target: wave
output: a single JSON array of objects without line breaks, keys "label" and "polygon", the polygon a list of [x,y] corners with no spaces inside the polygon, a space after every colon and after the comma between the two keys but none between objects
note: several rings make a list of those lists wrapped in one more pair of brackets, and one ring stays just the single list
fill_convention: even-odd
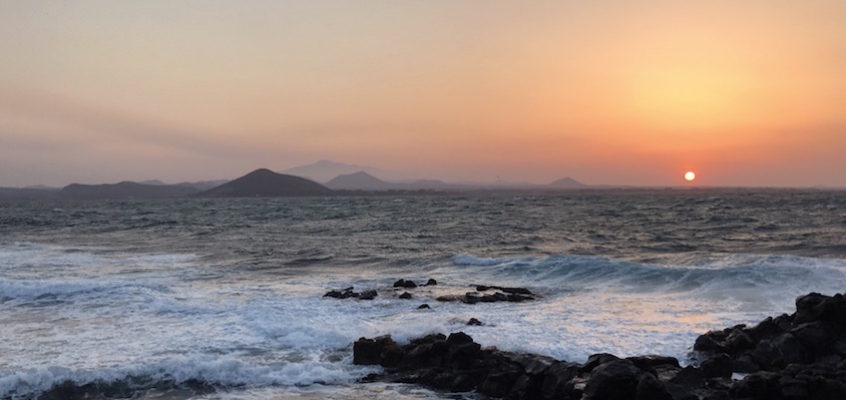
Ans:
[{"label": "wave", "polygon": [[94,370],[77,370],[59,367],[51,367],[10,372],[0,372],[0,399],[29,399],[52,390],[57,391],[66,390],[100,395],[117,391],[125,393],[157,388],[187,387],[202,391],[231,387],[307,386],[318,384],[348,384],[374,370],[370,368],[352,367],[350,360],[340,360],[334,363],[320,362],[316,359],[306,359],[301,362],[280,363],[273,365],[255,365],[227,357],[185,357],[162,362],[133,367],[122,367]]},{"label": "wave", "polygon": [[623,288],[628,290],[666,292],[717,292],[731,290],[765,289],[787,287],[795,289],[836,292],[842,289],[842,283],[846,281],[846,260],[779,255],[729,255],[697,261],[692,259],[681,265],[667,265],[616,260],[595,256],[569,255],[555,255],[544,258],[482,258],[464,254],[452,258],[454,266],[483,267],[473,272],[491,275],[495,279],[544,287],[591,288]]},{"label": "wave", "polygon": [[167,293],[171,290],[164,285],[134,283],[118,281],[105,281],[99,282],[88,280],[71,282],[47,280],[13,280],[0,278],[0,299],[4,302],[16,300],[26,301],[49,300],[67,300],[79,296],[84,296],[88,298],[99,296],[105,296],[117,293],[128,294]]}]

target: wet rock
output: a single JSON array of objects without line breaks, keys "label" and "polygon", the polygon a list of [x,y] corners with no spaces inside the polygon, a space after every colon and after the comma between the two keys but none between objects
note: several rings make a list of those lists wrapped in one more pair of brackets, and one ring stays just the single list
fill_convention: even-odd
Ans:
[{"label": "wet rock", "polygon": [[491,290],[496,290],[505,293],[510,294],[514,294],[532,296],[533,294],[529,289],[518,287],[506,287],[496,286],[476,285],[476,290],[480,292]]},{"label": "wet rock", "polygon": [[[537,355],[512,353],[483,348],[464,333],[425,336],[401,347],[384,339],[361,339],[353,346],[356,360],[385,366],[385,373],[369,379],[420,384],[446,391],[475,391],[488,397],[514,399],[574,399],[737,400],[769,399],[778,400],[811,399],[846,399],[846,299],[843,295],[829,296],[811,294],[797,299],[797,313],[766,319],[751,327],[739,325],[707,333],[697,338],[694,348],[703,361],[700,367],[688,366],[682,369],[675,358],[650,355],[622,359],[610,354],[594,354],[582,365],[560,361]],[[531,296],[515,292],[507,293],[495,287],[480,286],[462,296],[445,296],[442,301],[460,301],[476,303],[496,301],[495,297],[515,295]],[[731,380],[733,372],[750,373],[739,380]]]},{"label": "wet rock", "polygon": [[432,308],[427,304],[425,303],[418,306],[418,309],[428,309]]},{"label": "wet rock", "polygon": [[353,292],[353,287],[349,287],[341,290],[331,290],[325,293],[323,297],[329,297],[333,298],[344,299],[352,297],[357,297],[357,293]]},{"label": "wet rock", "polygon": [[472,326],[480,326],[484,325],[481,321],[475,318],[470,318],[467,323],[467,325]]},{"label": "wet rock", "polygon": [[436,280],[431,278],[429,279],[428,279],[425,285],[426,286],[434,286],[438,284]]},{"label": "wet rock", "polygon": [[414,282],[410,280],[400,279],[393,284],[393,287],[398,288],[416,288],[417,286]]},{"label": "wet rock", "polygon": [[407,292],[405,292],[398,296],[401,299],[411,299],[412,297],[411,293]]},{"label": "wet rock", "polygon": [[378,296],[378,293],[374,290],[368,290],[359,294],[358,297],[361,300],[371,300]]}]

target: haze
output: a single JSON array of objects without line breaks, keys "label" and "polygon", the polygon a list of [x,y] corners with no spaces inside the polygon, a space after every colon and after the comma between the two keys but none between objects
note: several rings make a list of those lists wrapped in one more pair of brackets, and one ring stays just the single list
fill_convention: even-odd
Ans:
[{"label": "haze", "polygon": [[366,2],[278,1],[0,2],[0,186],[109,182],[158,178],[169,182],[236,177],[260,166],[278,170],[323,159],[368,165],[416,177],[463,181],[517,180],[543,182],[569,175],[593,184],[678,185],[685,170],[696,171],[698,185],[789,186],[846,185],[846,1],[772,1],[642,2],[370,1]]}]

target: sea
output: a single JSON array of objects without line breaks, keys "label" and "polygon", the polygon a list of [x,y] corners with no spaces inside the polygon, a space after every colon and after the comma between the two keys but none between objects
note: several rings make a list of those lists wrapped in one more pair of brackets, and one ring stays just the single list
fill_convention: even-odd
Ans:
[{"label": "sea", "polygon": [[[429,333],[466,332],[485,347],[542,354],[580,363],[593,353],[607,352],[622,356],[657,354],[675,356],[684,364],[696,361],[690,349],[698,334],[793,311],[795,298],[810,291],[832,294],[846,290],[846,192],[821,190],[727,189],[634,189],[532,193],[408,194],[306,198],[183,199],[115,201],[29,201],[0,203],[0,399],[35,399],[57,386],[98,386],[93,398],[183,399],[472,399],[478,395],[435,392],[415,385],[356,382],[379,368],[352,364],[352,343],[359,338],[390,334],[399,343]],[[535,301],[469,304],[437,302],[435,297],[473,291],[476,284],[526,287],[538,295]],[[325,292],[351,286],[359,290],[376,289],[379,295],[372,301],[323,297]],[[421,283],[433,277],[439,285],[409,289],[413,299],[401,300],[391,284],[401,278]],[[479,318],[483,326],[467,326],[468,318]]]}]

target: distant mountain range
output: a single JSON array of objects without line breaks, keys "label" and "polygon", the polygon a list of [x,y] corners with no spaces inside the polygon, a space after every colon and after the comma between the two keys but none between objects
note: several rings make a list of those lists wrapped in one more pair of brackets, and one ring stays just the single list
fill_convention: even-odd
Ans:
[{"label": "distant mountain range", "polygon": [[86,185],[84,184],[72,184],[65,187],[58,191],[57,196],[64,199],[119,199],[142,198],[155,198],[184,197],[198,192],[198,189],[190,186],[176,185],[161,185],[145,184],[127,181],[114,184]]},{"label": "distant mountain range", "polygon": [[375,190],[373,191],[390,190],[395,189],[396,185],[379,179],[363,171],[354,172],[354,173],[339,175],[327,182],[326,186],[335,190]]},{"label": "distant mountain range", "polygon": [[469,190],[474,188],[474,186],[465,184],[454,184],[448,183],[438,180],[417,180],[394,182],[389,182],[378,178],[364,171],[358,171],[353,173],[340,175],[329,181],[326,186],[334,190],[361,191],[419,191],[423,190],[432,191],[450,191]]},{"label": "distant mountain range", "polygon": [[352,174],[358,172],[365,172],[369,174],[382,177],[384,179],[402,179],[401,175],[397,173],[372,167],[352,164],[348,164],[327,160],[321,160],[310,164],[294,167],[280,171],[281,173],[303,177],[318,182],[325,183],[341,175]]},{"label": "distant mountain range", "polygon": [[567,178],[562,178],[554,181],[546,185],[551,188],[560,189],[576,189],[585,188],[589,186],[569,177],[565,177]]},{"label": "distant mountain range", "polygon": [[[289,173],[279,173],[266,169],[258,169],[232,181],[218,180],[167,184],[159,180],[92,185],[75,183],[60,189],[43,186],[34,186],[22,188],[0,188],[0,199],[65,199],[76,200],[99,199],[127,199],[196,197],[266,197],[289,196],[321,196],[351,192],[388,192],[440,191],[445,192],[503,190],[525,190],[544,191],[581,189],[591,187],[569,177],[560,179],[545,185],[539,184],[514,182],[480,183],[449,183],[438,180],[420,180],[390,181],[376,176],[375,168],[356,170],[359,166],[323,160],[312,164],[288,169]],[[335,171],[349,171],[321,180]],[[324,186],[316,181],[326,181]],[[308,175],[316,177],[312,180]],[[299,176],[293,173],[304,174]]]}]

